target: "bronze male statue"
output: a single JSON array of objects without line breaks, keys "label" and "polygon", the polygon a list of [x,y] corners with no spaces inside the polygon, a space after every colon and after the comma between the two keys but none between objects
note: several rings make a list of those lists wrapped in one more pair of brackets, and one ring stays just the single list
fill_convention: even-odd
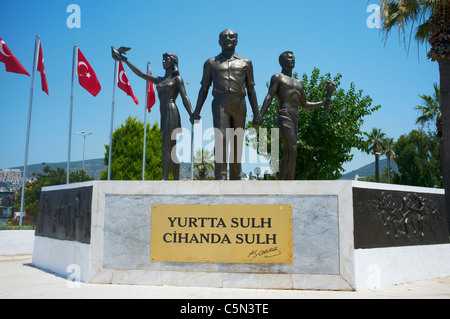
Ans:
[{"label": "bronze male statue", "polygon": [[227,157],[228,153],[227,136],[227,129],[233,129],[236,133],[233,139],[234,143],[233,157],[230,161],[230,180],[240,180],[242,176],[241,158],[243,143],[243,131],[245,126],[247,110],[245,99],[246,91],[252,108],[255,121],[261,121],[258,109],[257,98],[254,86],[253,66],[251,60],[240,57],[235,53],[235,49],[238,43],[238,34],[232,30],[228,29],[220,33],[219,39],[219,43],[222,48],[222,52],[217,56],[206,61],[204,65],[203,77],[195,111],[191,117],[191,124],[200,119],[200,112],[207,97],[210,86],[213,85],[213,90],[212,94],[214,98],[212,105],[213,119],[215,131],[215,180],[227,180]]},{"label": "bronze male statue", "polygon": [[[331,100],[328,96],[324,101],[312,103],[307,101],[303,83],[292,76],[292,71],[295,66],[295,57],[291,51],[286,51],[281,54],[279,58],[279,62],[282,68],[282,72],[272,76],[268,93],[264,101],[261,111],[261,117],[263,118],[271,103],[275,96],[279,103],[279,108],[277,116],[277,125],[280,130],[284,145],[283,158],[280,162],[279,180],[294,180],[296,163],[299,111],[298,107],[300,104],[303,109],[310,110],[323,106]],[[262,121],[255,123],[262,126]]]},{"label": "bronze male statue", "polygon": [[163,56],[163,67],[165,70],[165,77],[157,77],[142,72],[133,65],[128,60],[123,54],[130,49],[124,48],[117,50],[112,46],[112,53],[113,59],[126,63],[135,74],[143,79],[156,85],[160,102],[162,143],[162,180],[168,180],[170,170],[172,170],[174,180],[180,180],[180,164],[175,152],[173,151],[176,146],[176,140],[172,139],[172,134],[177,133],[181,128],[181,121],[179,112],[175,102],[179,94],[190,117],[193,113],[190,101],[186,93],[184,82],[179,73],[178,66],[178,57],[173,53],[165,53]]}]

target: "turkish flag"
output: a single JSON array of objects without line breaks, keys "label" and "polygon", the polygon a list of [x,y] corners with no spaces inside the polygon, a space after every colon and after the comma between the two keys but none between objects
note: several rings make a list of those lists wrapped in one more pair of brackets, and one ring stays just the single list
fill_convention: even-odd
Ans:
[{"label": "turkish flag", "polygon": [[5,65],[6,71],[14,73],[23,74],[30,76],[29,74],[11,52],[0,36],[0,62],[3,62]]},{"label": "turkish flag", "polygon": [[48,85],[45,70],[44,63],[44,59],[42,51],[42,46],[40,42],[39,44],[39,49],[38,60],[37,71],[41,73],[41,81],[42,91],[43,91],[49,95]]},{"label": "turkish flag", "polygon": [[101,86],[95,73],[93,69],[84,56],[78,48],[78,53],[77,72],[80,85],[84,88],[95,97],[101,90]]},{"label": "turkish flag", "polygon": [[123,90],[127,95],[132,97],[135,103],[138,105],[138,99],[135,97],[129,81],[125,72],[122,62],[120,60],[119,65],[119,70],[118,81],[117,83],[119,88]]},{"label": "turkish flag", "polygon": [[[153,83],[149,82],[147,82],[147,108],[149,113],[150,113],[152,108],[154,105],[156,101],[156,99],[154,87]],[[152,72],[150,68],[149,73],[151,76],[152,74]]]}]

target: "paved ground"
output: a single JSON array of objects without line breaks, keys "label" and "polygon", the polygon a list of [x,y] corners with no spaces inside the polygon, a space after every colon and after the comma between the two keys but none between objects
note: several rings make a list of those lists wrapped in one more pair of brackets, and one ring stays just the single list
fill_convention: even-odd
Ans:
[{"label": "paved ground", "polygon": [[43,271],[32,266],[32,255],[34,239],[34,231],[0,231],[0,299],[72,299],[76,298],[95,299],[99,298],[142,299],[251,299],[377,299],[417,299],[421,298],[438,299],[450,299],[450,277],[386,287],[374,291],[354,292],[324,291],[297,291],[275,290],[231,289],[208,288],[160,287],[113,285],[100,285],[77,283],[74,287],[74,283],[54,274]]},{"label": "paved ground", "polygon": [[0,256],[0,299],[86,299],[109,298],[126,299],[130,298],[137,299],[248,299],[256,300],[261,299],[388,299],[450,299],[450,277],[387,287],[372,291],[356,292],[321,291],[293,291],[271,290],[233,289],[203,288],[159,287],[141,286],[107,285],[81,284],[77,287],[72,287],[73,283],[69,282],[64,278],[55,275],[35,268],[31,265],[32,255],[17,255],[15,256]]}]

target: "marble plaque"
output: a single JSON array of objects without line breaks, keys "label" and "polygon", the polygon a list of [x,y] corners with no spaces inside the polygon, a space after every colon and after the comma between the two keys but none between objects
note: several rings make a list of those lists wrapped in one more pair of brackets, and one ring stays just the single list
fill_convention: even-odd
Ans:
[{"label": "marble plaque", "polygon": [[[162,271],[168,270],[189,272],[264,273],[313,274],[339,275],[340,271],[338,205],[338,196],[325,196],[271,195],[260,196],[254,195],[113,195],[107,194],[105,201],[104,247],[103,264],[104,269],[128,269]],[[222,263],[151,262],[151,218],[153,205],[171,205],[175,203],[181,205],[292,205],[293,259],[293,264],[278,263],[272,264]]]},{"label": "marble plaque", "polygon": [[223,263],[292,263],[293,259],[292,248],[292,205],[152,205],[151,232],[151,260],[166,262],[200,262]]}]

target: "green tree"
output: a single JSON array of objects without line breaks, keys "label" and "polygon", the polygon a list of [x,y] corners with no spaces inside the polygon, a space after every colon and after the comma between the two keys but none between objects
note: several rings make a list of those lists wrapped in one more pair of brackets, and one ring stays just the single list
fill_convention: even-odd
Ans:
[{"label": "green tree", "polygon": [[[43,173],[35,174],[37,173],[32,173],[33,181],[27,183],[25,187],[25,197],[24,210],[27,215],[35,216],[37,215],[41,191],[43,187],[66,184],[66,170],[60,167],[53,169],[44,163]],[[77,183],[94,180],[94,178],[90,176],[83,170],[70,172],[70,179],[71,183]],[[16,201],[13,209],[18,212],[20,211],[22,190],[21,188],[16,195]]]},{"label": "green tree", "polygon": [[[351,153],[352,147],[365,152],[367,147],[360,129],[364,121],[364,117],[370,115],[381,106],[372,106],[373,100],[368,96],[364,96],[362,90],[357,90],[355,84],[351,83],[348,90],[340,88],[342,75],[339,74],[333,77],[328,73],[322,76],[319,69],[315,68],[310,77],[303,73],[302,80],[308,101],[322,101],[326,96],[326,81],[333,80],[338,87],[334,94],[327,119],[324,115],[324,109],[320,108],[313,110],[303,110],[299,105],[298,137],[297,144],[298,148],[295,180],[331,180],[338,179],[342,176],[343,164],[352,160],[353,156]],[[283,149],[282,140],[280,139],[278,150],[271,150],[271,128],[277,128],[276,120],[278,108],[278,103],[275,97],[264,118],[263,128],[267,128],[267,152],[276,151],[282,153]],[[245,127],[250,128],[255,128],[257,136],[250,136],[247,142],[255,147],[261,155],[266,155],[259,152],[259,129],[250,122]],[[298,79],[298,73],[293,75]]]},{"label": "green tree", "polygon": [[399,172],[394,174],[394,183],[405,185],[429,187],[442,187],[441,163],[440,150],[440,143],[431,132],[426,132],[414,130],[407,135],[402,135],[394,145],[395,159]]},{"label": "green tree", "polygon": [[394,150],[394,146],[395,144],[393,139],[391,138],[384,138],[381,143],[382,147],[382,154],[386,155],[387,161],[387,183],[391,183],[391,160],[393,160],[395,155]]},{"label": "green tree", "polygon": [[401,38],[405,44],[410,42],[413,37],[420,44],[429,43],[430,47],[428,58],[434,61],[438,62],[440,74],[441,106],[442,118],[441,116],[442,127],[437,128],[442,137],[442,168],[447,207],[450,207],[450,165],[444,165],[450,162],[450,1],[446,0],[381,0],[382,32],[386,39],[393,29],[397,28]]},{"label": "green tree", "polygon": [[[136,118],[129,117],[121,126],[114,131],[113,136],[113,141],[111,165],[111,180],[142,180],[142,172],[144,124]],[[162,149],[161,138],[162,138],[158,124],[156,123],[152,126],[147,123],[146,144],[146,159],[145,180],[160,180],[162,177]],[[109,145],[105,145],[105,163],[109,163]],[[108,168],[101,174],[100,179],[107,180]]]},{"label": "green tree", "polygon": [[382,149],[382,142],[385,137],[385,133],[383,133],[381,129],[373,128],[372,127],[372,131],[368,133],[364,132],[364,134],[367,137],[366,142],[370,145],[369,148],[371,150],[375,157],[375,181],[379,183],[379,156]]},{"label": "green tree", "polygon": [[417,119],[416,124],[420,124],[422,127],[426,124],[433,123],[433,125],[436,125],[436,128],[440,126],[438,122],[441,118],[441,103],[440,88],[438,84],[433,83],[434,91],[433,95],[420,94],[419,96],[421,99],[423,105],[419,105],[414,108],[419,111],[421,115]]}]

